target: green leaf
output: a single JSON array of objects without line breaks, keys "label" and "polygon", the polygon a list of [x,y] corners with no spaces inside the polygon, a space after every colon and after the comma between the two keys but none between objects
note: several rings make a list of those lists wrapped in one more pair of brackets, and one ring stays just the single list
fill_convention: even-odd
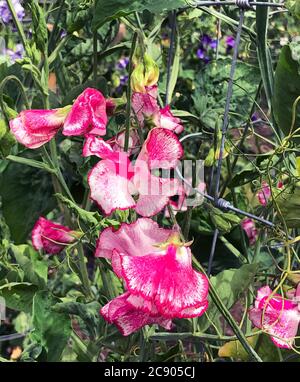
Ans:
[{"label": "green leaf", "polygon": [[300,228],[300,217],[299,213],[300,205],[300,187],[296,186],[295,188],[293,187],[286,188],[283,192],[280,192],[276,198],[276,201],[284,218],[286,224],[288,228]]},{"label": "green leaf", "polygon": [[34,169],[30,167],[14,163],[9,163],[4,172],[0,173],[0,195],[2,198],[2,207],[3,215],[10,230],[12,238],[16,244],[24,243],[33,227],[34,223],[40,216],[48,213],[54,206],[54,200],[52,197],[52,188],[51,177],[46,173],[41,170]]},{"label": "green leaf", "polygon": [[268,7],[256,7],[256,21],[257,37],[256,41],[257,45],[257,54],[263,83],[267,99],[269,105],[270,107],[272,98],[274,85],[274,74],[272,64],[271,52],[267,44],[268,19],[269,15],[269,11]]},{"label": "green leaf", "polygon": [[47,283],[48,271],[48,267],[47,262],[39,259],[39,254],[34,251],[33,248],[28,245],[19,245],[17,246],[12,244],[11,247],[17,262],[20,266],[24,273],[25,279],[26,279],[33,284],[38,286],[43,289]]},{"label": "green leaf", "polygon": [[[218,354],[219,357],[224,357],[224,358],[228,357],[240,360],[245,361],[249,360],[249,355],[245,350],[241,343],[237,340],[233,341],[230,341],[226,343],[219,349]],[[254,349],[259,337],[259,335],[255,335],[247,338],[247,341]]]},{"label": "green leaf", "polygon": [[157,0],[114,0],[113,2],[110,0],[98,0],[96,6],[95,14],[93,19],[92,26],[95,31],[97,29],[106,22],[114,19],[122,17],[134,12],[141,12],[147,10],[151,12],[160,14],[164,11],[171,10],[188,6],[188,1],[184,0],[163,0],[165,1]]},{"label": "green leaf", "polygon": [[[247,336],[247,340],[252,347],[255,348],[258,354],[264,362],[280,362],[279,354],[278,349],[271,340],[269,335],[264,333],[248,337]],[[249,355],[245,351],[239,341],[230,341],[223,345],[219,350],[218,355],[221,357],[230,357],[236,360],[249,361]],[[288,355],[289,351],[285,350],[280,350]]]},{"label": "green leaf", "polygon": [[100,321],[99,318],[99,312],[101,305],[95,301],[88,304],[78,303],[80,302],[74,302],[58,303],[53,307],[53,311],[60,313],[64,313],[79,316],[82,320],[86,327],[88,331],[90,336],[95,339],[97,335],[97,329]]},{"label": "green leaf", "polygon": [[86,82],[85,83],[74,87],[63,100],[62,105],[65,106],[72,104],[79,94],[81,94],[86,88],[90,87],[95,88],[99,90],[103,93],[104,96],[106,96],[108,92],[107,87],[107,82],[105,78],[103,77],[98,77],[96,82],[95,83],[92,79]]},{"label": "green leaf", "polygon": [[[273,105],[273,113],[276,121],[283,134],[288,135],[292,126],[292,111],[293,105],[296,99],[300,94],[300,63],[293,59],[291,49],[287,44],[282,49],[280,54],[279,61],[276,68],[275,75]],[[298,112],[294,127],[300,127],[300,113]]]},{"label": "green leaf", "polygon": [[241,170],[236,173],[229,184],[229,187],[238,187],[246,184],[258,178],[260,174],[259,173],[255,167],[251,163],[247,163],[249,164],[244,165]]},{"label": "green leaf", "polygon": [[299,0],[286,0],[285,3],[286,8],[289,9],[290,12],[299,19],[300,19],[300,4]]},{"label": "green leaf", "polygon": [[31,284],[26,282],[22,283],[14,282],[0,286],[0,296],[5,299],[6,306],[11,309],[22,311],[26,313],[31,313],[32,308],[32,304],[34,296],[37,291],[37,287]]},{"label": "green leaf", "polygon": [[[244,291],[246,291],[252,282],[258,270],[259,266],[258,264],[246,264],[237,269],[228,269],[221,272],[217,275],[211,278],[211,282],[215,289],[218,295],[223,302],[227,309],[230,309],[239,298]],[[207,313],[211,321],[218,325],[219,321],[219,316],[220,314],[216,306],[209,296],[209,305]],[[204,331],[210,326],[210,324],[205,315],[200,318],[201,330]]]},{"label": "green leaf", "polygon": [[93,212],[87,211],[79,207],[78,205],[67,198],[60,194],[55,194],[56,197],[72,211],[84,222],[87,224],[98,225],[98,224],[100,220],[100,216],[98,212]]},{"label": "green leaf", "polygon": [[60,360],[63,351],[71,334],[71,322],[69,316],[67,315],[55,312],[52,309],[55,304],[59,302],[59,300],[47,291],[39,291],[35,296],[33,302],[33,326],[35,330],[32,334],[32,338],[46,349],[48,362],[55,362]]},{"label": "green leaf", "polygon": [[28,5],[31,12],[33,31],[33,38],[35,42],[38,49],[42,52],[44,52],[47,45],[48,37],[48,32],[46,20],[46,16],[43,9],[36,0],[31,0],[29,5],[28,3]]}]

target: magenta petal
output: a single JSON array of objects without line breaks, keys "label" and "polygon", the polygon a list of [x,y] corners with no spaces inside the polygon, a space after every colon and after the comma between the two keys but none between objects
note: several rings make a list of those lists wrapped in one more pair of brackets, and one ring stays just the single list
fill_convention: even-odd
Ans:
[{"label": "magenta petal", "polygon": [[271,339],[278,347],[285,348],[291,348],[298,330],[300,319],[300,313],[295,302],[283,300],[282,296],[275,294],[269,300],[272,290],[267,286],[258,289],[257,298],[255,302],[255,307],[250,310],[249,317],[255,327],[261,328],[271,335]]},{"label": "magenta petal", "polygon": [[201,316],[208,308],[208,301],[206,300],[203,304],[197,307],[189,308],[182,309],[179,315],[180,318],[192,318]]},{"label": "magenta petal", "polygon": [[172,235],[177,232],[176,230],[160,228],[157,223],[150,219],[146,218],[139,218],[136,222],[131,224],[123,223],[120,228],[116,231],[111,227],[104,229],[100,234],[97,244],[95,256],[99,257],[111,258],[115,248],[118,252],[128,255],[137,256],[142,256],[148,253],[154,253],[161,250],[153,245],[164,242]]},{"label": "magenta petal", "polygon": [[86,135],[84,144],[83,149],[83,156],[86,157],[94,155],[100,157],[98,158],[107,159],[114,159],[114,152],[109,143],[106,142],[101,138],[88,134],[90,135]]},{"label": "magenta petal", "polygon": [[133,180],[135,186],[139,193],[139,196],[136,207],[136,212],[142,216],[147,217],[153,216],[160,212],[170,201],[170,197],[175,195],[179,192],[180,185],[179,181],[176,179],[163,178],[155,176],[150,173],[146,162],[138,160],[135,165],[135,174]]},{"label": "magenta petal", "polygon": [[[133,294],[143,297],[144,299],[153,301],[160,313],[166,317],[181,317],[181,312],[187,308],[196,308],[203,305],[207,299],[208,289],[208,279],[203,275],[193,270],[191,264],[191,255],[190,250],[184,247],[177,248],[170,244],[166,254],[150,254],[140,257],[129,256],[120,254],[123,276],[129,291]],[[189,280],[188,284],[184,280]]]},{"label": "magenta petal", "polygon": [[180,119],[174,116],[171,111],[169,105],[166,106],[166,107],[160,110],[161,117],[160,120],[160,127],[163,128],[173,131],[177,134],[180,134],[184,129]]},{"label": "magenta petal", "polygon": [[40,217],[36,223],[32,231],[32,241],[33,247],[37,250],[43,250],[49,254],[55,254],[61,252],[65,247],[65,246],[74,242],[76,238],[73,232],[70,228],[52,222],[42,217]]},{"label": "magenta petal", "polygon": [[262,189],[257,193],[257,197],[260,204],[264,206],[266,206],[271,196],[271,190],[267,182],[263,181],[262,184]]},{"label": "magenta petal", "polygon": [[136,204],[131,195],[132,186],[126,177],[119,175],[117,166],[112,160],[102,160],[92,168],[88,176],[88,181],[91,192],[91,197],[107,215],[111,214],[115,209],[123,209],[134,208]]},{"label": "magenta petal", "polygon": [[134,113],[141,127],[143,127],[145,119],[148,120],[152,120],[152,124],[159,125],[160,111],[159,107],[157,103],[157,86],[150,87],[146,87],[146,93],[134,92],[132,96],[132,106]]},{"label": "magenta petal", "polygon": [[107,115],[106,112],[106,100],[100,91],[92,88],[87,88],[78,97],[75,101],[70,112],[67,117],[63,129],[63,134],[67,136],[74,136],[87,134],[104,135],[106,134]]},{"label": "magenta petal", "polygon": [[170,329],[172,324],[170,320],[166,318],[159,316],[155,316],[134,308],[128,301],[129,293],[124,293],[124,294],[112,300],[107,304],[100,310],[101,315],[110,323],[112,323],[116,325],[122,334],[123,336],[127,336],[138,330],[144,326],[154,324],[158,324],[162,326],[167,329]]},{"label": "magenta petal", "polygon": [[23,111],[15,118],[10,121],[10,129],[15,136],[18,142],[29,148],[34,149],[39,147],[48,142],[52,139],[63,124],[65,118],[65,114],[60,112],[59,108],[54,110],[29,110]]},{"label": "magenta petal", "polygon": [[147,161],[148,165],[150,169],[160,168],[167,169],[175,168],[179,159],[183,156],[183,150],[182,146],[177,137],[172,131],[166,129],[160,128],[155,128],[150,131],[146,140],[144,143],[141,153],[139,155],[138,159]]},{"label": "magenta petal", "polygon": [[136,204],[136,208],[135,209],[138,214],[144,217],[151,217],[156,215],[168,204],[170,199],[168,196],[160,195],[140,195]]}]

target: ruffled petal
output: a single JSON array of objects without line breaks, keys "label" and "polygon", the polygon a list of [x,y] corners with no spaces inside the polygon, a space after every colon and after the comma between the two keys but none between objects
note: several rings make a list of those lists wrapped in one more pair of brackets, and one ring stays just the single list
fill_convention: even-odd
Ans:
[{"label": "ruffled petal", "polygon": [[182,146],[177,137],[172,131],[166,129],[160,128],[155,128],[150,131],[141,151],[139,155],[138,160],[142,160],[146,161],[150,169],[160,168],[164,169],[168,169],[175,168],[179,159],[183,156],[183,150]]},{"label": "ruffled petal", "polygon": [[32,231],[32,241],[33,247],[37,250],[43,250],[49,254],[55,254],[61,252],[65,247],[65,246],[74,242],[76,238],[75,236],[75,232],[69,228],[53,222],[46,219],[41,216],[36,223]]},{"label": "ruffled petal", "polygon": [[92,88],[87,88],[78,97],[75,101],[72,108],[65,121],[63,129],[63,134],[67,136],[74,136],[88,134],[88,133],[96,135],[105,135],[106,133],[107,116],[106,111],[106,100],[100,91]]},{"label": "ruffled petal", "polygon": [[[119,256],[122,268],[122,275],[130,292],[135,295],[140,296],[146,300],[153,301],[160,313],[166,317],[181,317],[181,312],[188,308],[198,308],[206,303],[208,291],[208,280],[204,275],[193,270],[191,264],[191,254],[188,248],[183,247],[177,248],[171,244],[165,253],[159,254],[155,253],[140,257],[129,256],[122,254],[115,254],[112,256]],[[189,280],[187,284],[184,280]]]},{"label": "ruffled petal", "polygon": [[177,134],[179,134],[184,130],[184,126],[183,126],[181,121],[180,118],[175,117],[172,113],[168,104],[166,107],[160,110],[160,116],[161,114],[160,123],[160,127],[163,128],[173,131]]},{"label": "ruffled petal", "polygon": [[139,191],[139,196],[136,207],[136,212],[142,216],[147,217],[153,216],[159,213],[169,202],[171,197],[178,193],[180,186],[180,182],[176,179],[163,178],[155,176],[150,173],[146,162],[138,160],[135,166],[135,173],[133,180],[135,187]]},{"label": "ruffled petal", "polygon": [[266,309],[263,315],[263,309],[252,308],[249,313],[249,317],[252,322],[254,326],[264,330],[271,335],[271,338],[275,345],[281,348],[286,348],[288,349],[292,347],[295,337],[297,333],[300,320],[300,315],[298,310],[296,309],[277,311],[272,309],[272,311]]},{"label": "ruffled petal", "polygon": [[150,219],[146,218],[140,218],[133,224],[122,223],[120,228],[116,231],[111,227],[106,228],[101,232],[97,243],[95,255],[97,257],[102,257],[111,258],[114,249],[121,253],[133,256],[142,256],[148,253],[154,253],[160,251],[159,247],[155,247],[155,244],[165,242],[172,235],[177,232],[177,230],[160,228],[157,223]]},{"label": "ruffled petal", "polygon": [[128,301],[129,293],[126,293],[112,300],[107,304],[100,310],[101,315],[110,323],[112,323],[116,325],[122,334],[123,336],[127,336],[138,330],[146,325],[157,324],[164,327],[167,330],[171,328],[172,323],[169,319],[159,316],[149,314],[137,309],[132,305]]},{"label": "ruffled petal", "polygon": [[15,136],[18,142],[29,148],[34,149],[39,147],[48,142],[52,139],[63,124],[66,116],[63,109],[55,109],[53,110],[30,110],[22,111],[19,116],[11,120],[10,121],[10,129]]},{"label": "ruffled petal", "polygon": [[[114,210],[118,209],[122,210],[135,207],[135,202],[131,195],[133,187],[130,181],[127,177],[120,175],[120,170],[112,160],[102,160],[89,172],[88,181],[91,192],[91,197],[107,215],[111,214]],[[125,175],[126,175],[128,169],[124,169]]]},{"label": "ruffled petal", "polygon": [[101,138],[88,134],[90,135],[86,135],[82,154],[85,158],[86,157],[94,155],[100,157],[98,158],[106,159],[110,159],[114,160],[114,152],[112,148],[109,143],[106,142]]}]

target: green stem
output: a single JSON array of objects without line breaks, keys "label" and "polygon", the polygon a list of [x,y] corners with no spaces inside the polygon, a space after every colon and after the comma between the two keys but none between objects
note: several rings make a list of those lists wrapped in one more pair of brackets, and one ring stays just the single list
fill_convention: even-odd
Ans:
[{"label": "green stem", "polygon": [[133,65],[133,56],[135,52],[137,41],[138,34],[139,33],[135,32],[134,33],[132,41],[130,57],[128,85],[127,90],[127,96],[126,117],[126,127],[125,136],[124,149],[127,153],[129,145],[129,141],[131,122],[131,98],[132,94],[131,83],[131,76],[134,68]]},{"label": "green stem", "polygon": [[85,260],[85,256],[83,250],[83,248],[81,244],[79,244],[77,248],[78,250],[79,267],[80,271],[81,279],[86,297],[91,298],[93,295],[91,288],[86,265]]},{"label": "green stem", "polygon": [[[209,292],[211,297],[217,308],[222,315],[228,323],[232,329],[238,339],[245,350],[254,361],[258,362],[262,362],[262,359],[260,357],[251,346],[248,342],[246,337],[224,304],[218,295],[217,292],[211,282],[209,280]],[[193,262],[196,267],[200,271],[205,274],[203,269],[197,260],[193,257]]]}]

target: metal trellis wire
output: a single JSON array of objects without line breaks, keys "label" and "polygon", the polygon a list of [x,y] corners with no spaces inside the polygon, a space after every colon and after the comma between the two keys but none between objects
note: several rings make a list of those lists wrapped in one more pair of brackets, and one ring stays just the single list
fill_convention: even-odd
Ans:
[{"label": "metal trellis wire", "polygon": [[[229,122],[229,112],[231,100],[233,92],[233,83],[238,57],[239,48],[245,13],[246,10],[253,10],[255,6],[284,7],[284,3],[259,2],[244,0],[236,0],[232,1],[192,1],[189,5],[193,7],[213,5],[216,6],[233,5],[238,6],[240,11],[239,16],[239,22],[237,30],[233,55],[228,85],[222,129],[222,134],[220,152],[218,160],[215,178],[215,185],[213,191],[213,195],[206,194],[193,187],[191,183],[184,178],[178,167],[176,169],[177,176],[187,185],[197,193],[201,195],[206,199],[214,204],[214,206],[222,210],[234,212],[252,219],[270,228],[274,229],[277,226],[272,222],[260,217],[242,210],[234,206],[228,201],[220,197],[219,191],[220,185],[221,173],[225,143]],[[211,273],[212,266],[215,253],[217,240],[219,235],[219,230],[216,228],[213,236],[207,271],[208,277]],[[192,133],[179,140],[182,142],[189,138],[199,136],[201,133]]]}]

